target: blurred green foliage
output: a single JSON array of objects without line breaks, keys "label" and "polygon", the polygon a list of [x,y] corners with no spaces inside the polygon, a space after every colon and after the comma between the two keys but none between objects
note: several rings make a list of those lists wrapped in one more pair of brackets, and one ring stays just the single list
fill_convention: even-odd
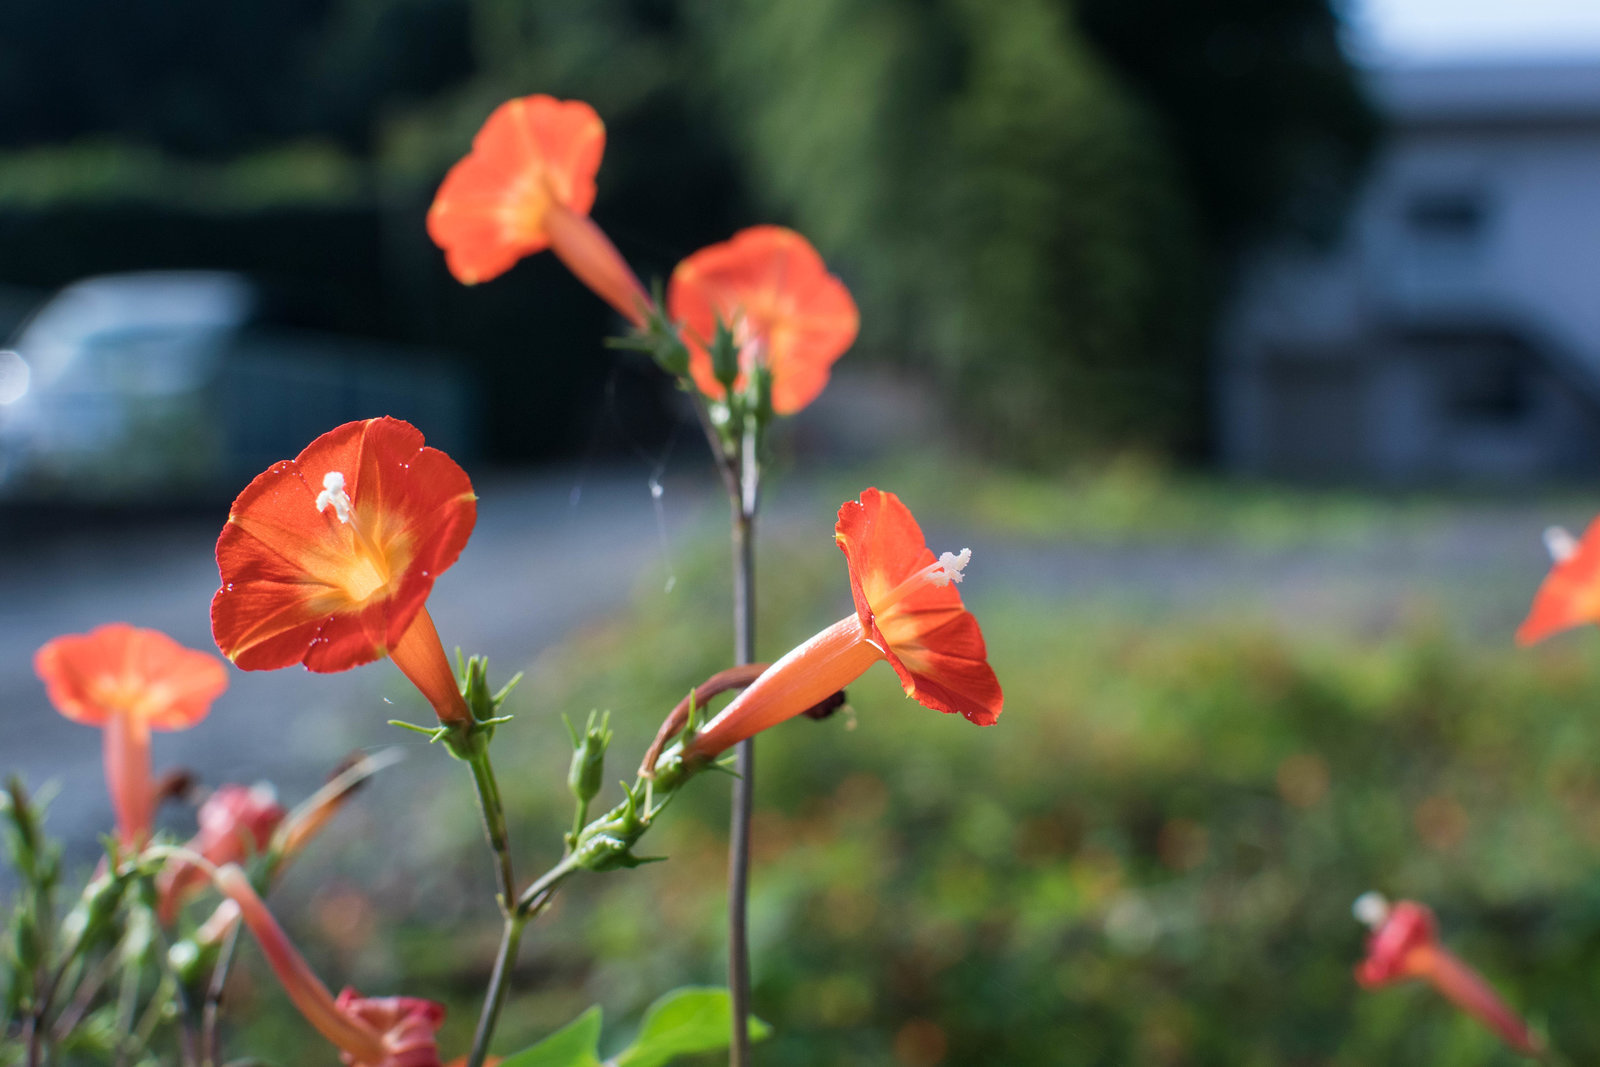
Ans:
[{"label": "blurred green foliage", "polygon": [[[1593,709],[1600,700],[1600,649],[1588,633],[1531,652],[1467,644],[1419,621],[1374,638],[1320,627],[1290,628],[1222,606],[1151,621],[1119,601],[1087,598],[1071,606],[976,584],[964,592],[983,624],[1008,703],[1000,724],[985,730],[906,701],[888,668],[876,667],[850,692],[851,708],[820,724],[796,719],[761,738],[753,913],[756,1010],[776,1027],[761,1062],[785,1065],[1149,1064],[1456,1067],[1517,1063],[1489,1034],[1420,985],[1362,993],[1351,978],[1365,932],[1350,916],[1351,900],[1369,888],[1430,903],[1451,946],[1486,974],[1576,1064],[1600,1057],[1600,1022],[1589,1009],[1600,952],[1600,788]],[[596,1000],[614,1017],[634,1020],[663,988],[722,976],[726,789],[713,777],[691,786],[644,845],[670,862],[574,882],[527,939],[500,1046],[512,1050],[555,1030]],[[535,662],[496,745],[520,855],[553,857],[569,814],[563,712],[613,708],[613,778],[621,777],[674,699],[725,662],[726,625],[683,626],[683,618],[718,619],[727,599],[721,556],[709,551],[700,564],[680,568],[673,597],[651,597],[627,617],[577,636]],[[455,996],[445,1046],[463,1048],[492,952],[492,915],[461,907],[490,895],[481,846],[448,833],[473,818],[466,786],[426,797],[417,835],[454,864],[422,862],[421,916],[397,935],[386,925],[372,950],[388,964],[387,988]],[[842,566],[831,544],[766,541],[762,556],[762,653],[771,657],[851,609]],[[270,1053],[305,1033],[262,1018],[235,1046]]]},{"label": "blurred green foliage", "polygon": [[[753,222],[776,219],[805,230],[859,296],[865,332],[856,358],[885,358],[939,378],[979,442],[1039,465],[1105,442],[1190,449],[1203,439],[1204,359],[1209,316],[1239,242],[1266,229],[1327,227],[1370,139],[1371,119],[1339,50],[1330,0],[1021,0],[996,6],[972,0],[603,0],[579,5],[521,0],[307,0],[128,7],[105,0],[27,0],[0,10],[0,89],[13,104],[0,125],[0,231],[12,251],[0,280],[48,286],[125,263],[106,226],[73,226],[71,216],[113,205],[163,205],[165,238],[152,262],[257,270],[250,247],[220,244],[211,233],[220,216],[302,201],[314,214],[335,201],[373,215],[378,244],[328,250],[329,266],[304,273],[302,289],[380,292],[336,324],[467,351],[489,378],[495,449],[506,456],[581,450],[586,435],[571,400],[599,394],[609,366],[591,340],[605,320],[542,258],[472,295],[457,291],[422,231],[433,186],[495,103],[536,90],[592,100],[612,133],[597,214],[644,276],[665,274],[681,255]],[[68,235],[45,253],[29,238],[36,215]],[[531,418],[504,398],[540,398]]]}]

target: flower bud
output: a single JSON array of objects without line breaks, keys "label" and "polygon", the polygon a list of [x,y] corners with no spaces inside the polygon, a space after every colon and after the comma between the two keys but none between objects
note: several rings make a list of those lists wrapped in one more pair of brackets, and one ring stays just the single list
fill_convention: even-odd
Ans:
[{"label": "flower bud", "polygon": [[773,384],[773,375],[769,367],[761,365],[754,368],[747,386],[748,406],[760,422],[769,422],[773,414],[772,392]]},{"label": "flower bud", "polygon": [[740,371],[739,362],[739,347],[733,334],[725,322],[719,318],[710,350],[713,374],[717,381],[730,393]]},{"label": "flower bud", "polygon": [[592,711],[581,738],[573,733],[574,751],[569,771],[568,782],[570,791],[580,804],[588,804],[600,792],[603,782],[605,756],[613,734],[608,726],[609,712],[600,717],[598,724]]},{"label": "flower bud", "polygon": [[74,946],[74,951],[86,951],[106,939],[128,883],[128,877],[106,872],[89,883],[79,900],[62,922],[62,932],[68,944]]}]

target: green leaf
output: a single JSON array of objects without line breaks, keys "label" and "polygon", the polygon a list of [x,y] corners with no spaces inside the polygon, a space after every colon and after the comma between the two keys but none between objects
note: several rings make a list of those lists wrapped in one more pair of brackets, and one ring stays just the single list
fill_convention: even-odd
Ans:
[{"label": "green leaf", "polygon": [[597,1005],[590,1008],[574,1021],[535,1045],[503,1060],[501,1067],[600,1067],[598,1049],[602,1020],[601,1008]]},{"label": "green leaf", "polygon": [[[649,1008],[635,1042],[613,1059],[614,1067],[661,1067],[679,1056],[725,1048],[729,1043],[732,1015],[729,992],[721,988],[688,987],[665,994]],[[753,1041],[763,1040],[772,1032],[770,1026],[753,1016],[749,1021],[749,1034]]]}]

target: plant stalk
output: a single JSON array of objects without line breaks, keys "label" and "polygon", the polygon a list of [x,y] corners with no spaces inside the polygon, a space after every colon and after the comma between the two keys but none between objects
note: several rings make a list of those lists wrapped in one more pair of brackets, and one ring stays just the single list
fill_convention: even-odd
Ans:
[{"label": "plant stalk", "polygon": [[[732,794],[728,882],[729,904],[728,972],[731,1004],[730,1067],[747,1067],[749,1062],[750,968],[748,937],[748,901],[750,826],[752,817],[755,761],[754,738],[742,741],[736,748],[736,776]],[[738,495],[731,501],[734,512],[732,535],[734,557],[733,608],[736,665],[751,663],[755,657],[755,605],[754,528],[759,486],[759,471],[753,434],[747,432],[742,443]]]},{"label": "plant stalk", "polygon": [[508,990],[510,973],[513,968],[525,920],[516,911],[516,884],[503,802],[486,746],[479,746],[467,761],[471,768],[487,840],[495,859],[498,880],[497,899],[504,921],[502,936],[466,1067],[481,1067],[488,1053],[488,1047]]},{"label": "plant stalk", "polygon": [[505,925],[469,1056],[466,1062],[467,1067],[483,1067],[509,988],[509,979],[526,925],[541,912],[559,884],[578,869],[569,854],[531,885],[519,898],[514,896],[507,898]]},{"label": "plant stalk", "polygon": [[503,915],[510,917],[516,896],[516,885],[507,825],[500,791],[486,748],[481,748],[467,761],[471,768],[482,815],[486,837],[494,857],[497,871],[499,905]]}]

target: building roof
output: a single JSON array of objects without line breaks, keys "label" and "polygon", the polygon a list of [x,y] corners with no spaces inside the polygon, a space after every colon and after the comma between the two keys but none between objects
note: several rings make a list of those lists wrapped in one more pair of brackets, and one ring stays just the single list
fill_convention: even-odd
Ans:
[{"label": "building roof", "polygon": [[1520,65],[1480,63],[1399,67],[1369,71],[1368,79],[1380,108],[1402,125],[1600,122],[1600,62]]}]

